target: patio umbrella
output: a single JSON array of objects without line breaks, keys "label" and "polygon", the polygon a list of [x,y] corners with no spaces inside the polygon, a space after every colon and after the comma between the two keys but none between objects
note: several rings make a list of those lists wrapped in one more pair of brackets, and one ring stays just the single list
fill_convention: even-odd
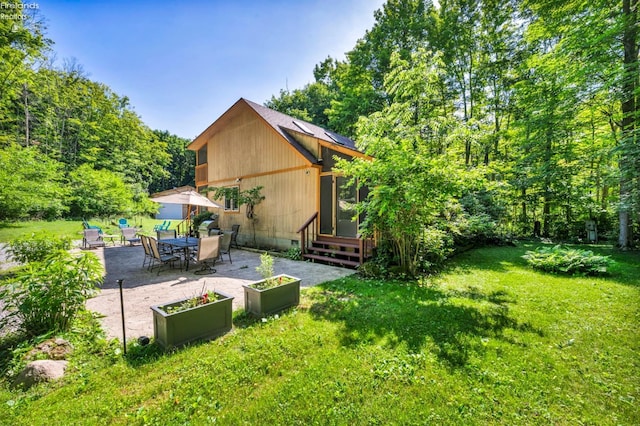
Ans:
[{"label": "patio umbrella", "polygon": [[177,192],[172,194],[151,198],[149,200],[160,203],[178,204],[187,205],[187,220],[190,228],[190,223],[191,219],[190,214],[191,206],[196,206],[216,208],[222,208],[222,206],[216,203],[199,193],[193,190],[186,190],[188,191]]}]

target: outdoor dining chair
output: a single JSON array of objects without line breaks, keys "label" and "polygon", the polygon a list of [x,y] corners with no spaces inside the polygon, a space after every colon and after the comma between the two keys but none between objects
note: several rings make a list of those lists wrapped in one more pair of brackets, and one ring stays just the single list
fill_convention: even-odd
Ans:
[{"label": "outdoor dining chair", "polygon": [[153,255],[151,251],[149,240],[149,239],[150,238],[145,235],[141,235],[140,237],[141,243],[143,247],[145,256],[144,257],[142,266],[145,267],[148,261],[150,267],[153,261]]},{"label": "outdoor dining chair", "polygon": [[174,254],[161,254],[158,248],[158,243],[156,239],[150,236],[148,240],[150,246],[153,258],[153,262],[149,270],[152,270],[157,263],[158,269],[157,275],[159,275],[162,266],[169,264],[173,265],[176,261],[180,261],[180,257]]},{"label": "outdoor dining chair", "polygon": [[240,226],[239,224],[236,224],[232,225],[232,231],[231,246],[235,247],[237,250],[238,246],[237,241],[237,237],[239,230]]},{"label": "outdoor dining chair", "polygon": [[231,243],[233,239],[233,232],[225,232],[221,235],[220,246],[220,256],[219,256],[221,260],[223,259],[223,255],[228,255],[230,263],[232,264],[232,261],[230,251],[231,247]]},{"label": "outdoor dining chair", "polygon": [[194,260],[202,266],[197,270],[194,273],[199,275],[212,273],[216,273],[215,263],[219,256],[219,250],[220,236],[213,236],[209,237],[199,238],[197,251],[193,254],[195,255]]}]

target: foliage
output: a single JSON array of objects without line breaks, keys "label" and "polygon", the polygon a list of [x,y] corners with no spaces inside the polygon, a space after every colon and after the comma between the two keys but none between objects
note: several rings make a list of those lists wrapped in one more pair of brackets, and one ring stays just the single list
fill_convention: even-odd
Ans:
[{"label": "foliage", "polygon": [[65,251],[59,251],[53,253],[43,261],[30,263],[18,272],[15,279],[0,289],[0,300],[9,314],[0,320],[0,328],[16,325],[30,335],[34,336],[50,332],[66,331],[77,313],[83,309],[85,300],[92,295],[102,280],[102,265],[93,253],[82,253],[78,257]]},{"label": "foliage", "polygon": [[15,144],[0,148],[0,220],[15,220],[25,218],[30,216],[51,219],[59,217],[67,210],[64,201],[68,193],[65,187],[61,164],[54,160],[42,155],[36,148],[23,148]]},{"label": "foliage", "polygon": [[264,252],[260,257],[260,265],[255,269],[267,283],[271,285],[274,278],[274,267],[273,269],[274,260],[272,256],[268,252]]},{"label": "foliage", "polygon": [[298,247],[291,247],[285,252],[285,257],[291,260],[301,260],[302,258],[302,250]]},{"label": "foliage", "polygon": [[70,237],[59,237],[53,233],[42,231],[43,232],[33,233],[30,235],[17,238],[9,242],[7,251],[15,261],[22,263],[36,262],[40,262],[44,261],[46,257],[60,250],[70,250],[72,242]]},{"label": "foliage", "polygon": [[192,221],[192,225],[194,229],[197,229],[203,221],[208,220],[214,220],[219,216],[217,213],[213,213],[208,211],[203,211],[193,216]]},{"label": "foliage", "polygon": [[203,286],[201,293],[186,299],[178,304],[174,304],[162,306],[159,306],[160,309],[164,311],[168,314],[172,314],[180,312],[185,310],[194,308],[198,306],[207,304],[218,300],[218,294],[213,291],[206,291]]},{"label": "foliage", "polygon": [[153,135],[161,142],[166,143],[167,153],[171,156],[171,160],[165,166],[166,173],[162,174],[154,174],[148,189],[150,193],[159,192],[169,188],[180,187],[188,185],[194,185],[195,179],[195,152],[186,149],[186,146],[192,141],[171,134],[167,131],[154,130]]},{"label": "foliage", "polygon": [[244,190],[239,190],[238,187],[210,187],[206,190],[214,193],[214,199],[234,199],[238,206],[245,205],[245,215],[251,222],[253,238],[253,246],[257,248],[256,238],[255,225],[258,218],[255,214],[255,208],[265,197],[261,192],[264,186],[258,186]]},{"label": "foliage", "polygon": [[71,214],[75,217],[88,217],[93,215],[105,217],[110,216],[127,216],[133,214],[134,206],[131,190],[121,177],[117,174],[108,170],[96,170],[88,163],[77,168],[70,176],[70,181],[72,192]]},{"label": "foliage", "polygon": [[175,352],[163,353],[154,345],[129,344],[126,358],[117,352],[118,346],[91,341],[80,346],[81,338],[73,342],[76,350],[63,385],[40,385],[27,392],[10,390],[4,381],[0,389],[0,416],[7,424],[346,424],[577,424],[634,425],[640,423],[637,407],[640,353],[637,348],[640,260],[637,253],[618,253],[604,247],[593,248],[595,253],[610,254],[618,261],[609,277],[572,277],[547,275],[526,267],[520,256],[533,246],[476,249],[457,256],[442,275],[414,281],[372,280],[349,277],[302,290],[300,307],[287,313],[257,321],[237,312],[234,317],[235,331],[212,342],[192,345]]},{"label": "foliage", "polygon": [[592,251],[573,248],[568,248],[558,245],[551,247],[540,247],[533,251],[528,251],[523,257],[531,267],[547,272],[573,275],[598,275],[607,273],[607,268],[611,266],[613,261],[608,256],[596,255]]}]

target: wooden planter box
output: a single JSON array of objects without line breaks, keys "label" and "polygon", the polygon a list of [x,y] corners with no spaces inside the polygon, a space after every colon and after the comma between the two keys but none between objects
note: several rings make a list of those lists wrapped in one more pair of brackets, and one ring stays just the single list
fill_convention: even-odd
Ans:
[{"label": "wooden planter box", "polygon": [[245,312],[250,313],[256,316],[263,317],[278,312],[282,310],[299,304],[300,296],[300,279],[283,274],[274,277],[275,280],[281,277],[286,277],[293,280],[293,281],[271,288],[262,290],[254,288],[255,284],[264,283],[264,279],[247,285],[243,285],[245,302]]},{"label": "wooden planter box", "polygon": [[165,307],[178,306],[188,298],[160,305],[151,306],[154,323],[154,336],[156,341],[165,348],[178,347],[199,339],[212,339],[228,332],[232,327],[232,305],[233,297],[216,291],[215,294],[220,298],[215,301],[178,312],[169,314],[159,307]]}]

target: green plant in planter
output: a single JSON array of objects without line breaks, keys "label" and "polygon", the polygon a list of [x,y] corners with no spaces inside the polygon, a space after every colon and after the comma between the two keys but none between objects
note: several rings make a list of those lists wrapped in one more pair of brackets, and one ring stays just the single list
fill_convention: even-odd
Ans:
[{"label": "green plant in planter", "polygon": [[161,305],[151,306],[154,323],[154,336],[157,343],[164,348],[178,347],[199,339],[212,339],[228,332],[232,327],[232,303],[233,297],[217,291],[207,291],[203,289],[199,295]]},{"label": "green plant in planter", "polygon": [[219,299],[219,296],[213,291],[204,291],[204,287],[200,294],[184,300],[177,305],[173,305],[159,306],[159,309],[164,310],[167,314],[171,314],[183,311],[213,302]]},{"label": "green plant in planter", "polygon": [[263,279],[244,286],[243,284],[245,300],[245,311],[252,314],[263,317],[266,315],[274,313],[289,307],[298,305],[300,294],[300,279],[283,274],[274,276],[273,261],[273,257],[269,254],[265,252],[261,257],[261,264],[256,269]]},{"label": "green plant in planter", "polygon": [[272,287],[274,286],[273,282],[272,284],[274,272],[273,265],[274,261],[272,256],[266,252],[260,256],[260,261],[261,261],[260,265],[255,269],[262,277],[268,285],[268,286]]}]

